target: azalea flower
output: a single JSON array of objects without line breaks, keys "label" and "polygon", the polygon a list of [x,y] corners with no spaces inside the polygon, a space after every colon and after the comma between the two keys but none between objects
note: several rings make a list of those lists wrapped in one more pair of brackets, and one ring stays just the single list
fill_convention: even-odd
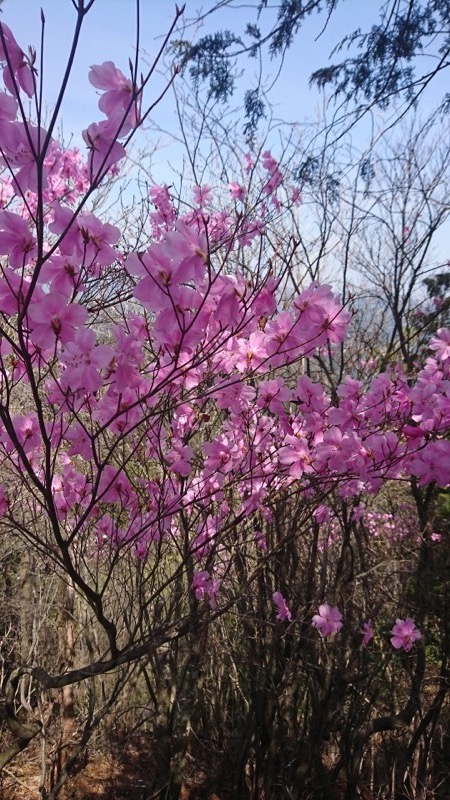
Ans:
[{"label": "azalea flower", "polygon": [[32,323],[31,338],[34,344],[41,348],[54,348],[56,338],[65,344],[73,340],[76,328],[84,322],[87,316],[86,308],[76,303],[67,304],[66,297],[55,292],[43,297],[40,301],[30,306],[28,316]]},{"label": "azalea flower", "polygon": [[202,600],[206,594],[210,591],[211,587],[211,581],[209,572],[206,570],[201,570],[199,571],[195,570],[193,580],[191,586],[197,600]]},{"label": "azalea flower", "polygon": [[374,636],[373,628],[372,625],[372,621],[369,619],[367,622],[363,623],[363,628],[362,626],[361,632],[363,635],[362,646],[366,646],[371,640]]},{"label": "azalea flower", "polygon": [[411,618],[407,618],[406,620],[396,619],[396,623],[393,627],[391,633],[391,644],[396,649],[403,649],[408,652],[410,651],[415,641],[421,639],[421,633],[415,626],[415,621]]},{"label": "azalea flower", "polygon": [[195,184],[192,191],[194,204],[203,207],[207,206],[211,202],[212,198],[212,194],[211,187],[206,184],[200,186]]},{"label": "azalea flower", "polygon": [[36,241],[31,232],[25,219],[11,212],[2,210],[0,213],[0,254],[7,254],[10,266],[16,268],[21,268],[31,260],[35,255],[37,250]]},{"label": "azalea flower", "polygon": [[286,619],[289,623],[292,618],[292,614],[283,596],[280,592],[277,591],[273,593],[272,598],[274,603],[278,609],[278,613],[276,619],[281,621]]},{"label": "azalea flower", "polygon": [[195,570],[191,588],[194,592],[195,596],[198,600],[208,599],[210,607],[213,609],[217,608],[217,593],[220,587],[220,580],[211,578],[210,573],[206,570]]},{"label": "azalea flower", "polygon": [[442,361],[450,360],[450,329],[441,328],[436,331],[436,336],[432,338],[429,345],[430,349],[434,350],[437,357]]},{"label": "azalea flower", "polygon": [[71,341],[69,341],[60,357],[66,368],[62,374],[60,380],[61,385],[64,390],[69,389],[73,391],[85,390],[87,392],[95,392],[100,388],[103,382],[103,378],[99,370],[106,367],[113,359],[113,351],[109,346],[97,343],[95,332],[85,328],[79,328],[75,332]]},{"label": "azalea flower", "polygon": [[23,91],[31,98],[34,92],[34,84],[33,73],[27,57],[24,52],[17,43],[9,27],[1,22],[2,36],[0,40],[0,62],[5,64],[3,71],[3,78],[5,86],[12,95],[16,95],[16,88],[14,79]]},{"label": "azalea flower", "polygon": [[99,180],[105,176],[109,169],[126,156],[126,151],[122,144],[115,140],[114,131],[114,126],[107,121],[102,121],[99,123],[91,123],[88,128],[82,132],[83,138],[89,150],[89,172],[92,180]]},{"label": "azalea flower", "polygon": [[337,607],[331,607],[327,604],[322,604],[319,608],[319,613],[313,616],[312,625],[316,627],[322,637],[325,637],[329,635],[340,631],[342,627],[342,615]]},{"label": "azalea flower", "polygon": [[246,197],[246,188],[237,182],[231,182],[229,185],[230,199],[244,201]]},{"label": "azalea flower", "polygon": [[98,65],[91,66],[88,77],[92,85],[104,92],[101,96],[98,104],[100,109],[107,116],[109,121],[120,127],[120,132],[116,135],[125,136],[138,124],[140,117],[140,104],[136,97],[136,88],[131,80],[124,75],[110,60]]}]

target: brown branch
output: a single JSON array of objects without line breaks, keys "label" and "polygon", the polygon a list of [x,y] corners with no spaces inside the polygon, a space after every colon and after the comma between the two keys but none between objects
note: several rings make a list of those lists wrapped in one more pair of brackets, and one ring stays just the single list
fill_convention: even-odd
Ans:
[{"label": "brown branch", "polygon": [[404,709],[398,713],[375,718],[363,725],[356,734],[354,741],[352,758],[349,767],[349,790],[353,790],[356,783],[357,770],[366,742],[376,733],[404,728],[411,723],[420,706],[420,690],[425,671],[425,655],[423,647],[418,646],[416,665],[411,680],[411,689],[408,701]]},{"label": "brown branch", "polygon": [[4,697],[0,699],[0,721],[4,721],[13,735],[17,737],[11,746],[4,751],[0,753],[0,771],[23,750],[28,746],[32,739],[40,733],[42,726],[41,721],[36,721],[29,723],[23,723],[18,720],[10,703],[9,704]]}]

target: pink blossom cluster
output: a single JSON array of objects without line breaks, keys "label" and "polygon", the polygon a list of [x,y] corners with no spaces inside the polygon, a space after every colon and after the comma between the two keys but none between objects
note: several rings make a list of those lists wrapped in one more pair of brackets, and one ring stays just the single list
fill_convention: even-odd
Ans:
[{"label": "pink blossom cluster", "polygon": [[105,114],[106,119],[99,122],[92,123],[83,132],[83,138],[89,150],[89,173],[92,181],[96,182],[102,179],[109,170],[125,157],[126,153],[124,146],[118,139],[126,137],[139,124],[140,114],[141,94],[133,80],[127,77],[116,67],[112,61],[106,61],[99,65],[93,65],[90,70],[89,79],[92,85],[101,92],[99,103],[99,109]]},{"label": "pink blossom cluster", "polygon": [[[256,512],[269,521],[275,494],[305,491],[314,509],[325,491],[337,490],[343,498],[358,498],[363,492],[375,494],[386,480],[414,475],[422,485],[434,480],[440,487],[450,484],[450,352],[448,331],[439,330],[431,343],[433,353],[413,383],[398,365],[373,378],[368,388],[352,377],[345,377],[333,395],[303,372],[304,359],[344,343],[350,315],[330,286],[313,283],[290,298],[283,297],[276,263],[261,263],[254,275],[239,270],[230,257],[234,247],[250,247],[255,240],[264,243],[263,212],[244,218],[231,207],[207,216],[202,211],[212,198],[210,187],[196,187],[194,211],[181,216],[174,209],[166,186],[151,189],[150,246],[124,254],[119,248],[121,230],[80,206],[74,209],[72,192],[90,190],[125,156],[124,140],[140,121],[140,92],[110,61],[91,68],[90,81],[101,93],[99,106],[106,119],[88,126],[83,135],[89,150],[87,171],[75,153],[68,157],[44,130],[17,120],[18,104],[10,87],[33,91],[31,67],[3,25],[4,43],[14,53],[6,67],[5,92],[0,92],[0,149],[12,177],[10,186],[18,205],[0,211],[0,308],[2,332],[0,343],[0,462],[5,479],[0,498],[0,510],[10,525],[25,526],[25,514],[48,511],[66,549],[88,543],[100,558],[128,551],[145,560],[163,543],[169,553],[182,551],[195,568],[191,589],[197,599],[217,603],[225,542],[239,548],[239,522]],[[100,317],[90,302],[89,285],[101,285],[111,264],[120,270],[131,292],[123,314]],[[314,623],[323,637],[341,629],[340,611],[323,604]],[[264,194],[274,198],[283,178],[271,153],[263,153],[263,167],[269,175]],[[273,596],[280,620],[289,619],[290,610],[277,591]],[[43,214],[37,221],[25,200],[31,193]],[[13,473],[27,496],[25,503],[14,489]],[[259,537],[257,544],[260,556],[268,544]]]}]

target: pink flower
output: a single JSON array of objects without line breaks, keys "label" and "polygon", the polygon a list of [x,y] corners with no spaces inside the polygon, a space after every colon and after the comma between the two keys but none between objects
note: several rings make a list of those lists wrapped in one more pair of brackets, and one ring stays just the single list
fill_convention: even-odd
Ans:
[{"label": "pink flower", "polygon": [[10,91],[13,96],[16,93],[13,77],[17,83],[29,97],[32,97],[34,90],[34,82],[32,70],[28,59],[23,51],[17,43],[9,27],[1,22],[2,35],[0,39],[0,61],[6,64],[3,71],[3,77],[6,88]]},{"label": "pink flower", "polygon": [[113,351],[109,346],[101,344],[97,345],[95,331],[80,327],[74,334],[73,339],[69,341],[60,357],[66,368],[60,379],[61,386],[64,390],[69,389],[73,392],[83,390],[87,392],[95,392],[100,388],[103,382],[103,378],[99,370],[106,367],[113,359]]},{"label": "pink flower", "polygon": [[[90,213],[83,213],[78,216],[76,221],[79,231],[78,242],[80,255],[83,255],[85,264],[89,264],[94,261],[103,266],[111,265],[117,258],[117,253],[113,247],[119,241],[121,233],[117,227],[109,223],[103,223],[94,215]],[[81,250],[81,241],[83,244]]]},{"label": "pink flower", "polygon": [[89,81],[94,87],[107,92],[130,89],[131,81],[125,77],[121,71],[116,67],[112,61],[107,61],[99,65],[91,65],[88,77]]},{"label": "pink flower", "polygon": [[429,347],[435,351],[436,357],[443,361],[450,359],[450,330],[445,328],[441,328],[437,330],[436,335],[431,341]]},{"label": "pink flower", "polygon": [[43,283],[51,283],[51,292],[56,291],[68,297],[76,288],[81,291],[83,287],[81,281],[79,259],[73,256],[53,255],[43,265],[40,274]]},{"label": "pink flower", "polygon": [[127,265],[131,273],[138,276],[145,276],[137,285],[133,293],[150,311],[158,311],[169,308],[173,309],[174,304],[179,306],[178,297],[176,304],[172,295],[173,286],[192,282],[200,284],[204,275],[207,256],[207,242],[205,234],[199,234],[193,229],[178,221],[177,229],[168,233],[165,237],[164,242],[152,244],[144,254],[138,259],[131,256],[127,258]]},{"label": "pink flower", "polygon": [[275,160],[270,151],[266,151],[262,153],[262,164],[263,168],[272,173],[277,169],[278,165],[277,161]]},{"label": "pink flower", "polygon": [[13,120],[16,118],[18,106],[15,98],[11,97],[4,92],[0,92],[0,120],[4,121],[7,120]]},{"label": "pink flower", "polygon": [[120,238],[120,230],[109,223],[103,223],[93,214],[85,212],[80,214],[75,218],[72,209],[55,202],[53,206],[54,220],[48,225],[51,232],[57,234],[64,234],[59,243],[59,250],[62,255],[73,257],[82,261],[85,267],[94,263],[104,266],[112,264],[117,258],[117,253],[114,248]]},{"label": "pink flower", "polygon": [[23,278],[20,273],[6,266],[1,270],[3,280],[0,281],[0,311],[5,314],[10,315],[16,314],[18,310],[22,309],[29,287],[29,280],[27,277]]},{"label": "pink flower", "polygon": [[176,473],[183,477],[187,477],[190,473],[192,468],[190,462],[194,455],[194,453],[191,447],[177,442],[175,445],[166,455],[169,462],[171,471]]},{"label": "pink flower", "polygon": [[321,504],[313,511],[313,515],[316,521],[320,524],[324,523],[329,521],[331,517],[331,509],[325,505]]},{"label": "pink flower", "polygon": [[288,434],[285,438],[285,444],[279,449],[278,456],[280,464],[285,465],[289,467],[289,475],[295,478],[300,478],[305,473],[311,472],[313,468],[311,464],[311,454],[307,442],[303,439],[294,435]]},{"label": "pink flower", "polygon": [[363,635],[362,646],[366,646],[371,640],[374,636],[372,625],[372,621],[369,619],[367,622],[363,623],[363,628],[362,626],[361,632]]},{"label": "pink flower", "polygon": [[238,371],[243,373],[249,370],[252,370],[260,366],[267,358],[267,339],[264,333],[260,331],[255,331],[250,334],[248,340],[242,339],[238,340],[237,345],[238,355],[236,359],[235,365]]},{"label": "pink flower", "polygon": [[408,618],[406,620],[396,619],[396,623],[393,627],[391,633],[391,644],[396,649],[402,648],[406,651],[410,651],[415,641],[421,639],[421,633],[415,626],[414,619]]},{"label": "pink flower", "polygon": [[337,607],[331,607],[327,604],[322,604],[319,608],[319,614],[314,615],[312,622],[312,626],[316,627],[322,637],[325,637],[331,634],[339,632],[342,627],[342,615]]},{"label": "pink flower", "polygon": [[93,443],[89,434],[83,426],[78,422],[74,422],[65,433],[64,438],[71,443],[71,447],[68,451],[68,456],[80,454],[82,458],[87,461],[92,458],[93,448]]},{"label": "pink flower", "polygon": [[276,619],[281,621],[286,620],[290,622],[292,618],[291,612],[284,598],[280,592],[277,591],[273,593],[272,598],[274,603],[278,609],[278,613]]},{"label": "pink flower", "polygon": [[198,601],[204,598],[205,594],[209,594],[212,588],[212,584],[210,574],[207,570],[203,570],[199,571],[195,570],[193,580],[191,586]]},{"label": "pink flower", "polygon": [[[37,158],[36,154],[41,152],[42,146],[47,134],[43,128],[39,128],[28,123],[12,122],[4,133],[2,144],[2,160],[10,170],[18,168],[13,177],[13,183],[20,193],[30,192],[38,193],[38,177]],[[46,189],[48,185],[48,170],[45,162],[42,169],[42,188]]]},{"label": "pink flower", "polygon": [[273,314],[277,307],[277,303],[275,295],[275,291],[278,285],[278,281],[270,277],[265,283],[263,288],[258,293],[252,302],[252,312],[258,317]]},{"label": "pink flower", "polygon": [[16,214],[8,211],[0,211],[0,254],[8,254],[10,267],[21,268],[36,254],[36,241],[28,227],[27,222]]},{"label": "pink flower", "polygon": [[[33,451],[40,446],[42,440],[36,413],[29,413],[24,415],[18,415],[13,418],[14,427],[17,438],[26,453]],[[5,434],[6,438],[7,449],[14,446],[12,442],[9,438],[8,434]]]},{"label": "pink flower", "polygon": [[285,386],[282,378],[277,378],[277,379],[261,381],[259,388],[258,407],[262,408],[267,407],[272,413],[282,413],[283,409],[283,403],[291,400],[291,390]]},{"label": "pink flower", "polygon": [[245,165],[245,170],[247,174],[249,174],[253,168],[254,164],[251,153],[247,152],[244,157]]},{"label": "pink flower", "polygon": [[41,348],[54,347],[57,339],[65,344],[69,341],[73,341],[76,328],[84,322],[87,316],[87,308],[75,303],[67,304],[66,298],[58,293],[54,292],[43,297],[41,301],[29,306],[28,317],[33,322],[31,337],[34,344]]},{"label": "pink flower", "polygon": [[208,598],[211,609],[215,609],[217,605],[216,595],[220,587],[220,580],[211,578],[210,573],[206,570],[195,570],[191,587],[198,601]]},{"label": "pink flower", "polygon": [[230,199],[244,201],[246,197],[246,191],[245,187],[240,184],[236,182],[231,182],[229,185]]},{"label": "pink flower", "polygon": [[127,476],[122,469],[118,469],[113,466],[107,464],[102,468],[98,489],[98,499],[105,503],[119,503],[122,508],[126,508],[130,503],[133,498],[133,490]]},{"label": "pink flower", "polygon": [[192,191],[193,195],[194,204],[199,206],[203,208],[209,204],[212,198],[212,194],[211,187],[206,184],[200,186],[195,184]]},{"label": "pink flower", "polygon": [[99,101],[99,107],[105,114],[111,122],[115,122],[117,126],[116,136],[124,136],[139,123],[140,111],[138,102],[134,98],[136,93],[131,80],[127,78],[111,61],[107,61],[102,64],[91,66],[88,77],[94,87],[104,91]]},{"label": "pink flower", "polygon": [[122,144],[116,141],[114,127],[108,120],[100,123],[93,123],[86,129],[82,133],[84,140],[90,151],[89,160],[89,169],[91,180],[97,181],[102,179],[111,167],[126,156],[126,151]]}]

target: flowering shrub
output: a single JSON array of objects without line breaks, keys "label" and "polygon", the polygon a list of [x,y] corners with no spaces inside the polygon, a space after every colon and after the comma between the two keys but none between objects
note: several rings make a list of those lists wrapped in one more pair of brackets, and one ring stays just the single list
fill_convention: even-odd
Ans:
[{"label": "flowering shrub", "polygon": [[[48,668],[25,662],[17,668],[44,689],[58,689],[148,658],[150,653],[189,634],[205,619],[237,604],[244,587],[228,579],[232,567],[237,576],[250,569],[248,584],[253,584],[272,549],[263,531],[275,520],[277,503],[303,495],[315,525],[328,522],[327,496],[353,502],[356,520],[362,494],[376,495],[387,481],[414,478],[418,486],[450,484],[450,354],[447,330],[438,330],[430,345],[433,354],[414,380],[397,364],[373,378],[367,390],[351,376],[344,377],[334,393],[304,372],[305,360],[344,343],[350,315],[330,286],[314,283],[289,297],[281,264],[264,262],[266,203],[278,206],[283,173],[270,151],[262,154],[262,204],[245,215],[235,208],[247,195],[239,182],[229,183],[230,207],[206,214],[214,196],[209,185],[193,187],[193,210],[179,214],[165,185],[149,190],[155,208],[148,222],[150,245],[125,249],[121,228],[97,217],[87,204],[100,185],[120,168],[131,136],[145,117],[143,92],[148,79],[128,78],[110,61],[92,67],[88,79],[100,93],[99,108],[106,119],[89,124],[82,134],[88,152],[66,151],[54,137],[56,117],[46,129],[26,118],[23,95],[39,100],[38,74],[7,26],[1,24],[1,55],[5,90],[0,93],[0,147],[4,169],[0,221],[1,278],[0,283],[0,531],[20,537],[75,589],[87,609],[87,628],[95,621],[101,632],[97,655],[87,664]],[[325,603],[312,618],[313,602],[298,615],[279,576],[274,574],[271,596],[278,621],[312,623],[323,639],[344,629],[342,611]],[[408,652],[422,636],[411,618],[396,621],[390,642]],[[239,251],[256,252],[261,254],[252,274],[235,268]],[[374,637],[370,620],[362,628],[364,646]]]}]

